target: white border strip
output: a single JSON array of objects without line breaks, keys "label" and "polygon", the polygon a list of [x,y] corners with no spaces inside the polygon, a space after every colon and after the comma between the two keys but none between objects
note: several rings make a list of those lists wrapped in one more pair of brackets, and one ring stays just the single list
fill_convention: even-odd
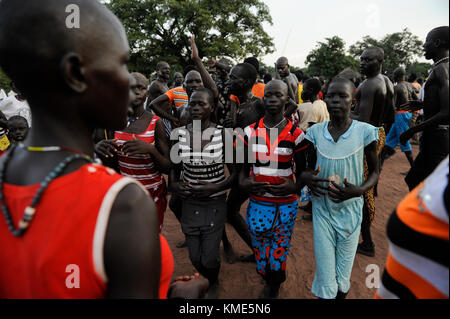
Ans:
[{"label": "white border strip", "polygon": [[130,178],[124,177],[119,180],[110,187],[105,196],[100,207],[94,232],[93,247],[93,256],[94,268],[97,273],[102,280],[106,283],[108,282],[104,265],[104,245],[105,237],[111,209],[119,192],[126,186],[130,184],[135,184],[142,188],[143,191],[147,192],[145,188],[138,182]]}]

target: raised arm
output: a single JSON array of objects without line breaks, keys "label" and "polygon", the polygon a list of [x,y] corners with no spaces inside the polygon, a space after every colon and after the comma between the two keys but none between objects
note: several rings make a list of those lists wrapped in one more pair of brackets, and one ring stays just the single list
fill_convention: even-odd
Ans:
[{"label": "raised arm", "polygon": [[203,83],[205,87],[210,89],[213,93],[216,100],[219,98],[219,92],[215,83],[208,71],[207,71],[200,58],[198,53],[198,49],[196,44],[195,42],[195,38],[193,35],[190,39],[190,41],[192,52],[191,58],[194,62],[202,78]]}]

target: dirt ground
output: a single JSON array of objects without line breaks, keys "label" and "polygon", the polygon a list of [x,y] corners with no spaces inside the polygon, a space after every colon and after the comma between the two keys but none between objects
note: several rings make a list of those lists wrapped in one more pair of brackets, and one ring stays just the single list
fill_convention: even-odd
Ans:
[{"label": "dirt ground", "polygon": [[[357,299],[363,299],[372,298],[376,291],[366,287],[366,268],[370,263],[379,266],[381,277],[388,251],[388,245],[386,237],[386,226],[388,218],[397,204],[409,192],[401,172],[409,171],[409,165],[403,153],[397,148],[397,153],[385,162],[378,186],[378,196],[376,200],[376,215],[371,230],[376,249],[375,258],[357,254],[354,263],[351,280],[351,287],[348,298]],[[300,211],[297,217],[287,262],[287,279],[281,287],[279,298],[288,299],[307,299],[316,298],[310,293],[315,271],[315,264],[313,246],[312,222],[301,219],[304,212]],[[256,264],[236,262],[232,264],[226,263],[225,255],[221,247],[222,262],[219,278],[220,282],[219,299],[257,299],[263,287],[263,282],[261,278],[256,272]],[[191,274],[196,271],[190,262],[187,248],[177,248],[176,244],[184,239],[180,225],[172,212],[168,209],[165,216],[163,234],[167,239],[172,250],[175,262],[174,276]],[[226,230],[235,252],[239,255],[252,253],[244,243],[231,226],[227,224]],[[241,208],[241,214],[245,217],[247,202]],[[418,147],[413,144],[413,153],[415,157],[418,152]]]}]

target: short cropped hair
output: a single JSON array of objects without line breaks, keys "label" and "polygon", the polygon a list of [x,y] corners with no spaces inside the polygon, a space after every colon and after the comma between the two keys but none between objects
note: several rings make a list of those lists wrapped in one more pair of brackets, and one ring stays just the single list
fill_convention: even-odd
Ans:
[{"label": "short cropped hair", "polygon": [[11,122],[16,121],[22,122],[26,124],[28,128],[29,126],[28,121],[23,117],[19,115],[14,115],[9,118],[7,124],[8,122],[8,126],[9,126]]},{"label": "short cropped hair", "polygon": [[252,87],[255,82],[256,82],[257,76],[257,72],[253,65],[252,65],[248,63],[241,63],[234,66],[237,67],[242,68],[244,71],[246,81],[247,80],[251,83]]},{"label": "short cropped hair", "polygon": [[161,61],[157,63],[156,68],[158,71],[162,68],[163,68],[164,64],[167,64],[168,66],[168,63],[164,61]]},{"label": "short cropped hair", "polygon": [[258,72],[259,69],[259,64],[260,66],[259,62],[256,57],[249,57],[244,60],[244,63],[247,63],[253,65]]},{"label": "short cropped hair", "polygon": [[356,89],[355,84],[350,80],[346,78],[338,76],[336,76],[329,81],[326,86],[326,90],[324,91],[328,91],[328,88],[334,83],[341,83],[348,84],[351,88],[352,92],[352,96],[354,96],[356,92],[355,93]]},{"label": "short cropped hair", "polygon": [[149,83],[149,80],[142,74],[138,72],[134,72],[130,74],[132,75],[130,76],[132,76],[137,79],[139,79],[143,81],[145,86],[148,87]]},{"label": "short cropped hair", "polygon": [[207,94],[208,98],[207,96],[208,101],[212,107],[213,106],[215,105],[215,99],[214,94],[209,88],[203,87],[201,88],[199,88],[194,91],[191,96],[195,94],[202,93],[203,93]]},{"label": "short cropped hair", "polygon": [[376,56],[378,61],[383,62],[384,60],[384,50],[382,48],[376,47],[371,47],[366,50],[367,51],[374,51],[376,52]]},{"label": "short cropped hair", "polygon": [[400,67],[399,67],[395,69],[393,73],[394,77],[394,79],[397,79],[406,75],[406,72],[404,68]]},{"label": "short cropped hair", "polygon": [[441,42],[442,47],[448,50],[449,48],[449,26],[443,26],[435,28],[434,29],[430,31],[436,38],[437,40],[438,38]]},{"label": "short cropped hair", "polygon": [[322,87],[320,80],[316,78],[311,78],[304,82],[304,86],[306,85],[312,89],[312,93],[315,95],[319,94],[319,93],[321,89],[321,85]]}]

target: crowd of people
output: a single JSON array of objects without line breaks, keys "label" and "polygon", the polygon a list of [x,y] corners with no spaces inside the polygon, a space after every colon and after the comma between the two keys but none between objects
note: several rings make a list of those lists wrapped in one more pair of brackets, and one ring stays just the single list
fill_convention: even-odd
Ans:
[{"label": "crowd of people", "polygon": [[[40,1],[4,0],[0,2],[0,66],[12,80],[15,94],[0,101],[0,208],[2,212],[0,223],[0,298],[218,298],[222,242],[228,262],[252,262],[266,284],[259,298],[277,298],[286,276],[286,266],[300,200],[306,202],[304,218],[312,221],[316,270],[311,292],[319,299],[344,299],[348,294],[355,255],[376,256],[370,228],[375,218],[375,199],[382,165],[400,146],[411,166],[405,180],[411,192],[400,204],[389,220],[387,235],[391,247],[378,298],[448,298],[448,251],[448,222],[449,26],[431,29],[424,44],[425,57],[435,62],[425,82],[420,84],[400,66],[392,75],[383,74],[384,51],[376,47],[367,48],[360,57],[360,75],[347,69],[329,79],[292,70],[286,57],[278,58],[272,75],[260,66],[258,59],[252,56],[235,65],[212,58],[203,64],[194,37],[190,38],[192,64],[171,76],[171,65],[161,60],[156,66],[156,78],[151,82],[143,73],[127,71],[130,50],[123,25],[104,5],[88,0],[50,0]],[[198,273],[172,279],[175,262],[162,230],[169,207],[176,217],[186,238],[176,246],[188,248],[190,260]],[[82,32],[67,29],[60,13],[75,1],[85,16]],[[228,222],[253,253],[237,257],[225,230]],[[82,284],[78,290],[66,286],[66,265],[79,266]],[[420,152],[414,160],[410,141],[420,133]],[[26,27],[32,20],[37,31],[31,34]],[[240,213],[241,206],[248,201],[245,219]]]}]

